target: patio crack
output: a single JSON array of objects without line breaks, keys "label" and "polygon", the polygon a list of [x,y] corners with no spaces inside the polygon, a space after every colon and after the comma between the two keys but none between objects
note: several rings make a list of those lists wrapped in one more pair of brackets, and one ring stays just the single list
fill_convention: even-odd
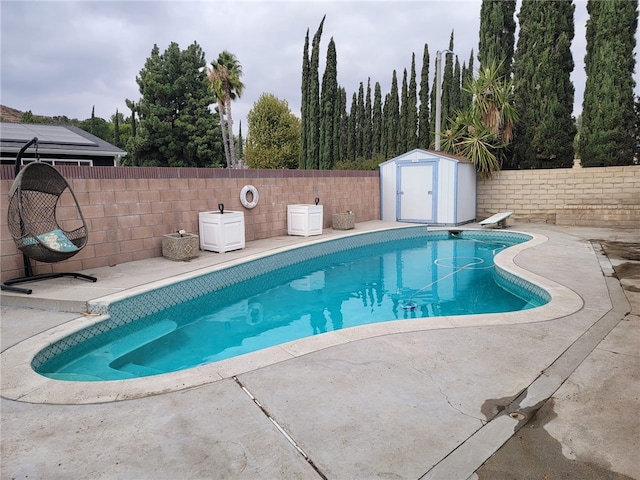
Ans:
[{"label": "patio crack", "polygon": [[276,428],[298,452],[302,455],[305,460],[316,472],[323,480],[329,480],[326,476],[306,453],[285,430],[271,415],[267,410],[247,388],[242,383],[236,376],[232,377],[235,382],[262,412],[272,423]]},{"label": "patio crack", "polygon": [[486,420],[475,416],[465,412],[458,407],[452,403],[448,396],[442,389],[438,382],[433,378],[433,376],[416,368],[417,371],[429,379],[437,388],[439,392],[445,400],[450,407],[457,412],[467,417],[480,421],[483,426],[488,422]]}]

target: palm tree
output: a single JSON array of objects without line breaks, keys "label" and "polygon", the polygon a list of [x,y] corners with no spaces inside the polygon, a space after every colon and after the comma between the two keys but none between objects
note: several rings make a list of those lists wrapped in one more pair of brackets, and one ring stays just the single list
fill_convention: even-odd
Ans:
[{"label": "palm tree", "polygon": [[455,154],[471,160],[480,176],[487,178],[491,176],[493,172],[500,170],[500,162],[497,155],[497,150],[505,146],[497,138],[482,122],[479,117],[473,115],[470,109],[458,113],[457,117],[452,121],[449,129],[442,134],[442,151]]},{"label": "palm tree", "polygon": [[517,119],[517,115],[513,107],[513,83],[499,76],[502,66],[502,62],[497,65],[493,63],[480,69],[478,77],[470,84],[469,91],[472,95],[472,101],[471,108],[474,115],[481,119],[482,124],[486,127],[504,143],[509,144],[513,137],[513,125]]},{"label": "palm tree", "polygon": [[233,122],[231,110],[231,101],[241,97],[244,87],[240,79],[242,75],[242,68],[235,55],[225,50],[219,54],[217,60],[211,62],[211,66],[208,70],[208,77],[217,99],[220,121],[227,164],[231,169],[237,166],[235,150],[235,145],[233,133]]},{"label": "palm tree", "polygon": [[513,88],[512,83],[499,76],[501,65],[491,64],[480,69],[478,77],[473,80],[467,90],[472,96],[472,104],[465,110],[457,113],[456,119],[451,120],[451,128],[443,133],[442,145],[443,151],[456,154],[468,158],[474,163],[479,174],[484,177],[489,177],[494,172],[500,170],[502,162],[499,158],[512,139],[513,126],[518,116],[512,105]]}]

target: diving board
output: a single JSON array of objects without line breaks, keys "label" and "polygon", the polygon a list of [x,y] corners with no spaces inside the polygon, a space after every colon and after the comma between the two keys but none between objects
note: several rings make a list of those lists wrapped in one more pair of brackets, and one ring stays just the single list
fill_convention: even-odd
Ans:
[{"label": "diving board", "polygon": [[506,228],[506,222],[507,218],[511,216],[513,212],[501,212],[496,214],[478,223],[482,226],[488,226],[493,225],[498,228]]}]

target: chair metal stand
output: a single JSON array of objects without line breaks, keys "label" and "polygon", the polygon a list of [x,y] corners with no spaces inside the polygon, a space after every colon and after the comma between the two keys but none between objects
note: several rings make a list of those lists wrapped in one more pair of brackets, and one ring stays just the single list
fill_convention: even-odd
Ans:
[{"label": "chair metal stand", "polygon": [[34,275],[29,258],[23,254],[23,256],[25,267],[25,276],[7,280],[0,285],[0,289],[3,291],[12,291],[25,294],[31,294],[33,289],[14,286],[15,285],[34,281],[66,277],[70,277],[84,279],[95,283],[98,279],[96,277],[74,272],[60,272]]}]

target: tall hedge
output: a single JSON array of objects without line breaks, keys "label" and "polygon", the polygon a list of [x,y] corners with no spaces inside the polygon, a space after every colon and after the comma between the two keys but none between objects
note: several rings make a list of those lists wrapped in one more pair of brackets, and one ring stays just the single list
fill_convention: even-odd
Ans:
[{"label": "tall hedge", "polygon": [[585,67],[587,78],[583,100],[582,123],[579,145],[579,152],[582,166],[629,165],[633,163],[635,138],[634,88],[635,84],[633,76],[636,60],[634,55],[635,41],[638,19],[638,0],[589,0],[586,7],[589,14],[586,33],[587,41],[587,53],[585,57]]},{"label": "tall hedge", "polygon": [[339,121],[339,114],[336,113],[338,105],[337,58],[335,44],[332,37],[328,46],[325,71],[323,75],[320,107],[320,147],[319,168],[325,170],[332,169],[334,164],[338,159],[334,157],[334,146],[336,130],[335,123]]},{"label": "tall hedge", "polygon": [[540,1],[536,0],[523,0],[519,14],[520,30],[514,61],[514,71],[515,93],[514,106],[520,117],[514,129],[514,163],[516,168],[555,168],[572,166],[574,154],[573,141],[577,130],[572,115],[574,99],[574,88],[570,78],[574,65],[570,48],[574,33],[574,6],[571,0]]},{"label": "tall hedge", "polygon": [[430,58],[428,46],[425,43],[423,53],[423,62],[421,70],[421,76],[419,97],[420,101],[418,125],[418,144],[419,148],[426,149],[430,147],[431,139],[431,130],[430,115],[429,100],[430,96],[429,77],[429,66]]},{"label": "tall hedge", "polygon": [[481,68],[489,66],[493,63],[500,66],[499,76],[510,78],[511,74],[511,67],[514,54],[516,21],[514,16],[516,7],[516,0],[483,0],[480,13],[480,25],[478,58]]}]

